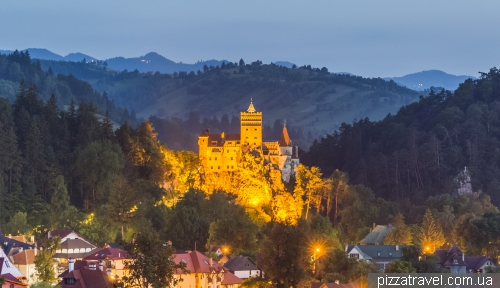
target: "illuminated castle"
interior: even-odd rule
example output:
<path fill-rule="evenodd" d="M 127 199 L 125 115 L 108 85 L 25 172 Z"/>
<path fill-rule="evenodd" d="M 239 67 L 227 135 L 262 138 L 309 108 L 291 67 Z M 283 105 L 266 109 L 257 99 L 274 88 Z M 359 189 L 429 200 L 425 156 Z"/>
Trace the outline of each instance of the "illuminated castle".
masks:
<path fill-rule="evenodd" d="M 298 146 L 293 146 L 288 134 L 285 122 L 281 136 L 279 141 L 274 141 L 266 142 L 262 141 L 262 113 L 255 110 L 252 101 L 249 107 L 246 111 L 240 112 L 240 134 L 225 133 L 215 134 L 210 134 L 209 129 L 203 129 L 198 138 L 199 156 L 202 164 L 206 172 L 234 171 L 238 169 L 238 164 L 242 153 L 254 150 L 260 151 L 267 163 L 272 165 L 281 171 L 283 180 L 287 183 L 295 172 L 295 168 L 299 165 L 298 150 Z"/>

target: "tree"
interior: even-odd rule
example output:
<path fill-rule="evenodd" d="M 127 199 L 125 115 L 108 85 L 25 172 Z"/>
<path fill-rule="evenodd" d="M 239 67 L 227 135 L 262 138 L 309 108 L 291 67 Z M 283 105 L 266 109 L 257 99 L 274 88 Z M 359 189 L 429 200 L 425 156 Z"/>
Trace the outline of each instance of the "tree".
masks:
<path fill-rule="evenodd" d="M 147 288 L 151 287 L 156 288 L 175 287 L 179 280 L 174 276 L 178 271 L 187 272 L 185 263 L 181 262 L 177 265 L 173 260 L 175 255 L 172 247 L 161 241 L 157 232 L 148 229 L 135 235 L 133 242 L 126 245 L 126 249 L 130 256 L 131 260 L 126 263 L 129 269 L 130 276 L 124 276 L 122 280 L 126 287 L 142 287 Z"/>
<path fill-rule="evenodd" d="M 267 278 L 278 288 L 291 287 L 297 287 L 300 281 L 308 276 L 310 270 L 310 266 L 308 262 L 306 233 L 307 225 L 304 221 L 299 221 L 298 225 L 294 226 L 290 226 L 280 223 L 274 223 L 270 232 L 269 238 L 264 240 L 261 245 L 261 255 L 265 264 L 264 268 L 264 272 Z"/>
<path fill-rule="evenodd" d="M 27 214 L 26 212 L 17 211 L 11 218 L 9 222 L 5 225 L 4 232 L 5 233 L 16 235 L 24 235 L 29 232 L 30 228 L 30 227 L 28 223 Z"/>
<path fill-rule="evenodd" d="M 387 273 L 415 273 L 416 269 L 414 268 L 410 262 L 400 260 L 396 260 L 389 263 L 384 272 Z"/>
<path fill-rule="evenodd" d="M 69 214 L 73 212 L 78 212 L 70 203 L 70 198 L 67 191 L 66 186 L 64 182 L 64 176 L 59 175 L 53 180 L 52 187 L 52 193 L 50 205 L 50 229 L 64 228 L 67 224 Z"/>
<path fill-rule="evenodd" d="M 428 207 L 424 215 L 423 222 L 420 229 L 419 239 L 423 249 L 424 253 L 432 253 L 438 248 L 442 246 L 445 242 L 444 234 L 442 229 L 440 225 L 434 219 L 432 213 Z"/>
<path fill-rule="evenodd" d="M 241 58 L 239 62 L 239 66 L 241 67 L 245 66 L 245 63 L 243 59 Z"/>
<path fill-rule="evenodd" d="M 305 219 L 307 219 L 309 210 L 312 202 L 316 204 L 315 198 L 318 197 L 318 192 L 323 185 L 324 184 L 321 178 L 322 174 L 318 167 L 313 167 L 309 168 L 301 164 L 296 170 L 296 185 L 294 191 L 294 197 L 297 199 L 305 199 L 306 210 Z"/>
<path fill-rule="evenodd" d="M 394 219 L 393 223 L 394 229 L 388 232 L 387 236 L 384 240 L 384 245 L 411 245 L 413 241 L 411 231 L 406 225 L 404 221 L 404 216 L 399 212 Z"/>
<path fill-rule="evenodd" d="M 118 175 L 114 180 L 111 189 L 108 202 L 109 206 L 108 212 L 110 213 L 110 218 L 121 226 L 121 240 L 124 241 L 124 227 L 127 222 L 129 222 L 131 216 L 130 211 L 135 204 L 136 204 L 137 196 L 134 190 L 130 186 L 124 176 Z"/>
<path fill-rule="evenodd" d="M 40 281 L 49 283 L 54 284 L 58 279 L 54 267 L 58 263 L 53 257 L 58 249 L 60 249 L 61 237 L 55 236 L 48 239 L 42 241 L 42 245 L 44 249 L 39 250 L 35 258 L 36 275 Z"/>

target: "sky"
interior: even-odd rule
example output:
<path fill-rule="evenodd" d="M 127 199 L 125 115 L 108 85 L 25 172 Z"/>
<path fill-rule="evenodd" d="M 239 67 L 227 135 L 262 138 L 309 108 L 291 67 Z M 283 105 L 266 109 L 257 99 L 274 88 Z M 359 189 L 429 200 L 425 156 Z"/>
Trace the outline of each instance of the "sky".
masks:
<path fill-rule="evenodd" d="M 63 56 L 77 51 L 99 59 L 118 57 L 138 57 L 154 51 L 176 62 L 190 63 L 211 59 L 237 61 L 242 57 L 247 63 L 257 60 L 265 62 L 288 61 L 301 66 L 326 67 L 332 72 L 348 72 L 366 77 L 394 77 L 431 69 L 439 69 L 451 74 L 477 76 L 479 71 L 487 71 L 494 66 L 500 66 L 500 39 L 498 32 L 500 25 L 500 0 L 467 1 L 459 0 L 316 0 L 312 1 L 280 0 L 225 1 L 159 0 L 136 1 L 122 0 L 92 0 L 80 1 L 58 0 L 2 0 L 0 12 L 0 50 L 44 48 Z"/>

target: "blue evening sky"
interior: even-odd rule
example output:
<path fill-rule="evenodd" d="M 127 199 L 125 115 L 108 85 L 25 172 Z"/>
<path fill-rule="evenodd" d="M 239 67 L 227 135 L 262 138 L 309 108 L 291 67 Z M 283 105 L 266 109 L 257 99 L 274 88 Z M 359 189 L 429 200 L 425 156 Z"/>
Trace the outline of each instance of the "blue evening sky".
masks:
<path fill-rule="evenodd" d="M 176 62 L 193 63 L 199 60 L 222 59 L 237 61 L 242 58 L 247 62 L 260 60 L 266 63 L 283 60 L 301 65 L 310 64 L 314 67 L 326 67 L 333 72 L 348 72 L 369 77 L 397 76 L 429 69 L 439 69 L 449 73 L 477 76 L 477 71 L 485 71 L 494 66 L 500 66 L 500 16 L 500 0 L 467 1 L 457 0 L 315 0 L 311 1 L 279 0 L 231 1 L 151 0 L 147 1 L 99 0 L 74 1 L 70 0 L 3 0 L 0 4 L 0 50 L 35 48 L 46 48 L 63 56 L 72 52 L 81 52 L 100 59 L 118 56 L 135 57 L 154 51 Z"/>

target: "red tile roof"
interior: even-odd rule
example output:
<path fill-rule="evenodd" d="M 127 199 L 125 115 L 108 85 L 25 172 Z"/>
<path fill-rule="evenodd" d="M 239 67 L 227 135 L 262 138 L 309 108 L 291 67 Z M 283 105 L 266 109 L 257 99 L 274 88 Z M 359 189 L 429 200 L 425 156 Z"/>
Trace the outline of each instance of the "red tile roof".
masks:
<path fill-rule="evenodd" d="M 109 247 L 101 248 L 97 248 L 87 254 L 86 255 L 83 259 L 86 260 L 99 260 L 108 259 L 112 260 L 121 259 L 128 259 L 129 257 L 128 252 L 124 250 L 115 248 L 108 246 Z"/>
<path fill-rule="evenodd" d="M 285 125 L 283 128 L 283 130 L 279 141 L 279 145 L 284 147 L 285 146 L 291 146 L 292 144 L 292 143 L 289 136 Z"/>
<path fill-rule="evenodd" d="M 28 250 L 24 250 L 12 256 L 12 261 L 14 264 L 25 265 L 34 264 L 35 256 L 34 249 L 30 249 Z"/>
<path fill-rule="evenodd" d="M 73 271 L 66 274 L 63 278 L 63 280 L 58 284 L 63 288 L 69 287 L 73 288 L 78 287 L 85 288 L 89 287 L 96 288 L 114 288 L 108 276 L 105 272 L 98 269 L 94 270 L 91 270 L 86 266 L 80 269 L 76 269 Z M 65 284 L 65 279 L 72 278 L 76 279 L 75 284 Z"/>

